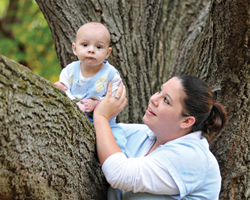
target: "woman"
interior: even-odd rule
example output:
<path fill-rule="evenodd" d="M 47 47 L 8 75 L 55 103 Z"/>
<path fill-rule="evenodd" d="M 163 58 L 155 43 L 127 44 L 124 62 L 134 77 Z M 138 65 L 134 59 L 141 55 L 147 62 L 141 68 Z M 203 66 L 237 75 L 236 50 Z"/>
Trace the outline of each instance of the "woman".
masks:
<path fill-rule="evenodd" d="M 221 185 L 221 178 L 218 164 L 212 153 L 210 152 L 208 142 L 201 134 L 206 134 L 210 136 L 217 133 L 223 128 L 226 118 L 226 114 L 223 106 L 218 103 L 214 103 L 213 93 L 206 83 L 195 77 L 186 75 L 180 75 L 172 78 L 161 86 L 160 91 L 153 95 L 150 99 L 148 108 L 143 118 L 145 125 L 133 124 L 122 124 L 127 140 L 127 149 L 133 157 L 127 158 L 119 148 L 113 136 L 108 122 L 121 111 L 127 103 L 125 87 L 121 84 L 115 95 L 120 97 L 119 99 L 112 97 L 111 84 L 109 85 L 107 95 L 99 104 L 96 108 L 94 114 L 94 126 L 96 131 L 97 147 L 98 156 L 105 176 L 111 187 L 108 192 L 108 199 L 124 199 L 122 200 L 134 199 L 218 199 Z"/>

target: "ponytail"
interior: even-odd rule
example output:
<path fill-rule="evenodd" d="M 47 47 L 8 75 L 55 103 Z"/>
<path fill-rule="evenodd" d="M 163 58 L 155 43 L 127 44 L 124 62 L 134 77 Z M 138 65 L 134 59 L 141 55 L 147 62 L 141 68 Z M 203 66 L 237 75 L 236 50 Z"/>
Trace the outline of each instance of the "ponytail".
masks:
<path fill-rule="evenodd" d="M 215 102 L 210 112 L 210 114 L 205 122 L 203 132 L 207 134 L 208 134 L 208 140 L 211 141 L 215 138 L 222 129 L 224 127 L 226 120 L 227 117 L 226 112 L 224 106 L 220 103 Z"/>
<path fill-rule="evenodd" d="M 193 76 L 187 75 L 180 75 L 176 76 L 181 82 L 183 89 L 184 93 L 186 94 L 183 100 L 183 111 L 182 116 L 191 116 L 195 117 L 195 122 L 192 127 L 192 131 L 202 131 L 203 135 L 210 141 L 215 137 L 216 137 L 221 130 L 224 126 L 226 121 L 226 112 L 224 107 L 222 104 L 214 102 L 214 95 L 211 89 L 205 82 L 198 78 Z"/>

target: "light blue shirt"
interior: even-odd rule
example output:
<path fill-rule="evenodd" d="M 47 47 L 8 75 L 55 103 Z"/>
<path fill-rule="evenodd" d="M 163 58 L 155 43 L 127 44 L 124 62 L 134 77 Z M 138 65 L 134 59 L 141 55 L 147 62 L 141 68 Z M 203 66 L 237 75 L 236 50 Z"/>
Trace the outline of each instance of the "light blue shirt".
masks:
<path fill-rule="evenodd" d="M 146 157 L 151 158 L 158 161 L 160 166 L 164 166 L 166 173 L 170 173 L 170 174 L 178 187 L 179 191 L 179 195 L 157 195 L 157 191 L 154 191 L 155 194 L 137 192 L 133 194 L 132 190 L 127 192 L 116 189 L 110 188 L 108 192 L 108 200 L 126 200 L 165 199 L 204 200 L 214 200 L 218 199 L 221 186 L 221 177 L 218 163 L 214 156 L 209 149 L 209 146 L 207 140 L 201 136 L 201 132 L 194 132 L 160 146 L 154 151 Z M 146 151 L 150 149 L 152 142 L 152 135 L 148 134 L 150 131 L 146 125 L 132 124 L 120 124 L 124 131 L 127 141 L 127 147 L 132 157 L 139 157 Z M 112 162 L 112 155 L 103 163 L 103 169 L 106 177 L 115 172 L 111 167 L 115 167 L 126 181 L 133 180 L 133 177 L 126 177 L 131 175 L 129 171 L 132 171 L 132 167 L 125 175 L 121 171 L 126 171 L 123 166 L 129 166 L 124 162 L 131 162 L 138 163 L 135 158 L 122 158 L 124 163 L 117 166 L 111 166 L 108 162 Z M 139 166 L 141 175 L 137 174 L 136 181 L 144 180 L 144 177 L 149 175 L 151 171 L 150 167 L 145 167 L 145 161 L 143 166 Z M 159 177 L 162 177 L 162 170 L 155 178 L 151 178 L 151 181 L 158 184 Z M 154 190 L 158 188 L 162 189 L 166 183 L 162 182 L 162 187 L 158 187 Z M 131 188 L 134 188 L 133 182 L 128 182 L 131 184 Z M 114 180 L 117 182 L 122 181 L 118 178 Z M 124 185 L 123 184 L 115 183 L 118 185 Z M 140 188 L 144 188 L 141 185 Z M 117 157 L 116 160 L 118 162 Z"/>

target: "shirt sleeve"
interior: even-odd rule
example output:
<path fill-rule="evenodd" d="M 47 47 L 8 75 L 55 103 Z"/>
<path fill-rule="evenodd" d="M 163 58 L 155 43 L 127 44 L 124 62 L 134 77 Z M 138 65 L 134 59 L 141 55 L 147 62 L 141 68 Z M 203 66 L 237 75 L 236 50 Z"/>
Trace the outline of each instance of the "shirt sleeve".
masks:
<path fill-rule="evenodd" d="M 104 163 L 102 167 L 105 176 L 111 187 L 121 189 L 119 190 L 131 191 L 135 193 L 138 192 L 147 192 L 152 194 L 171 195 L 179 194 L 179 190 L 177 186 L 172 177 L 166 168 L 156 159 L 152 156 L 139 157 L 135 158 L 128 158 L 122 153 L 116 153 L 107 158 Z"/>
<path fill-rule="evenodd" d="M 72 100 L 76 98 L 72 95 L 70 90 L 71 88 L 69 81 L 68 73 L 67 72 L 66 68 L 64 68 L 61 72 L 60 74 L 59 81 L 60 82 L 64 84 L 67 88 L 67 91 L 65 91 L 66 95 Z"/>
<path fill-rule="evenodd" d="M 112 95 L 114 96 L 117 90 L 119 85 L 122 80 L 118 73 L 116 73 L 112 81 Z"/>
<path fill-rule="evenodd" d="M 114 76 L 114 78 L 112 80 L 112 96 L 114 96 L 117 90 L 119 85 L 122 80 L 120 76 L 118 76 L 120 75 L 116 73 Z M 99 100 L 101 100 L 105 97 L 100 97 Z"/>

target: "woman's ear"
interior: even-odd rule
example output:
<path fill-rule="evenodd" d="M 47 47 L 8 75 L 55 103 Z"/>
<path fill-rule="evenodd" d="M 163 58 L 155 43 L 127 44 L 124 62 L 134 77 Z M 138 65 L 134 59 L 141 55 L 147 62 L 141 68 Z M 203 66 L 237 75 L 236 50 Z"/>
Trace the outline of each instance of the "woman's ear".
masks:
<path fill-rule="evenodd" d="M 181 128 L 190 128 L 195 122 L 195 117 L 192 116 L 188 116 L 187 118 L 186 116 L 180 125 Z"/>

